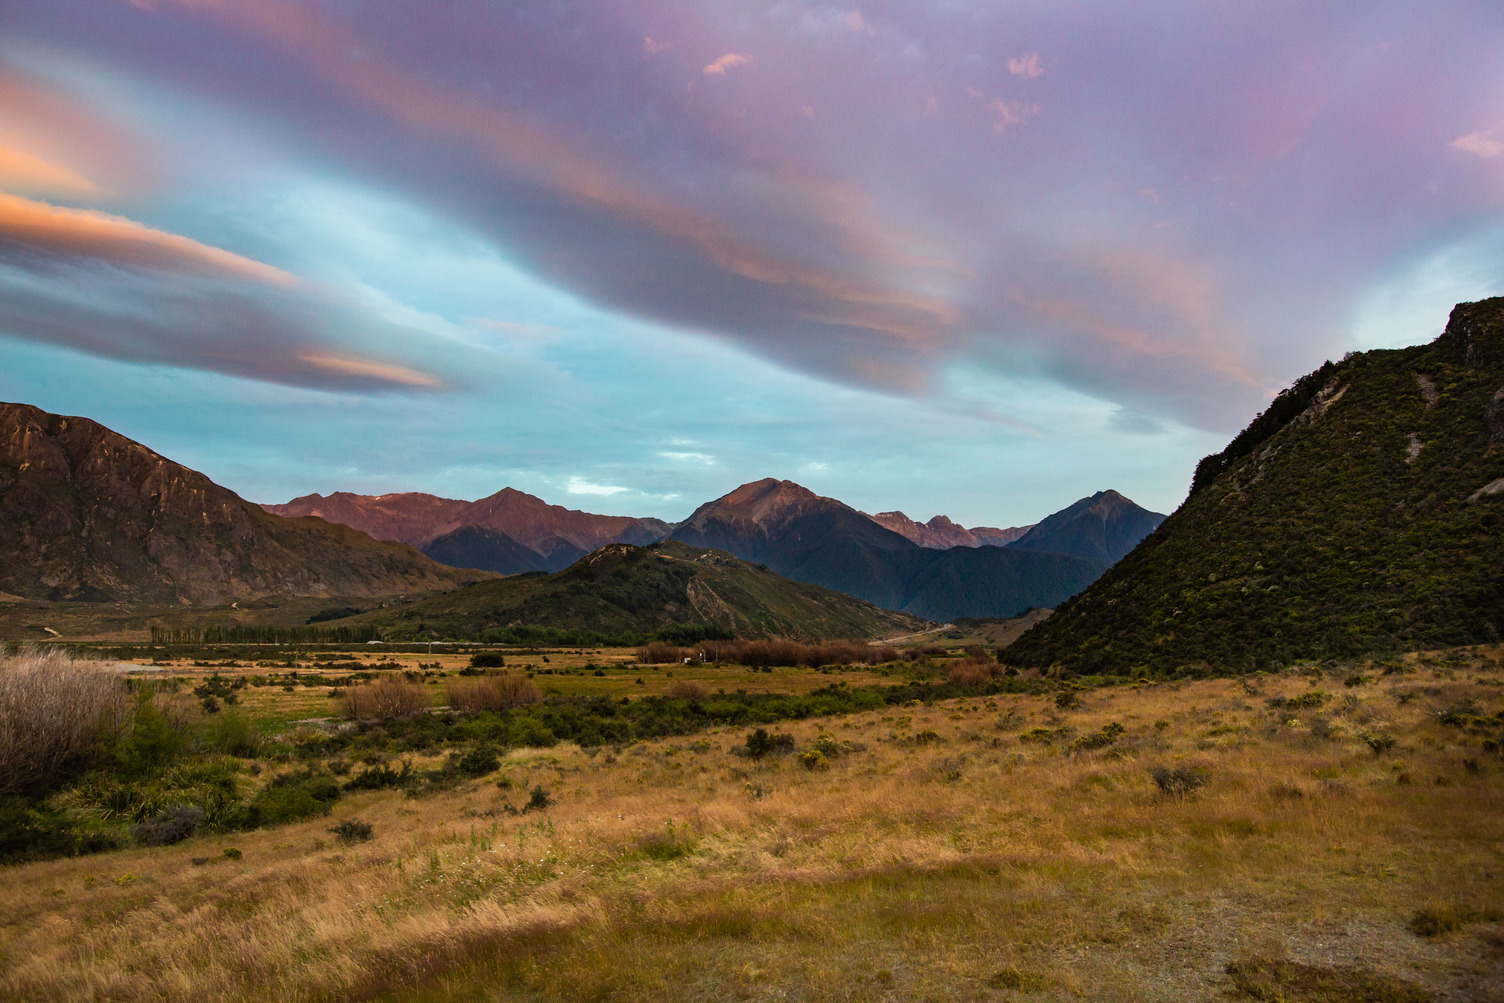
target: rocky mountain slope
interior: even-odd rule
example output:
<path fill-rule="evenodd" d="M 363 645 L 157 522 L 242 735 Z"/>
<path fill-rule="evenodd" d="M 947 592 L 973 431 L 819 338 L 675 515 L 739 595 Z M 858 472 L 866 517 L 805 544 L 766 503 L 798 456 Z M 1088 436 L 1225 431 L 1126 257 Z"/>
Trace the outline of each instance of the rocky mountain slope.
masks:
<path fill-rule="evenodd" d="M 1456 306 L 1442 335 L 1427 346 L 1355 354 L 1320 368 L 1283 393 L 1224 450 L 1200 463 L 1189 498 L 1144 542 L 1091 587 L 1007 649 L 1009 660 L 1021 665 L 1059 665 L 1067 672 L 1208 670 L 1236 671 L 1308 659 L 1499 640 L 1504 628 L 1504 319 L 1504 297 Z"/>
<path fill-rule="evenodd" d="M 401 543 L 380 543 L 348 527 L 311 518 L 287 519 L 267 513 L 214 482 L 89 419 L 54 415 L 24 404 L 0 404 L 0 591 L 32 599 L 106 601 L 219 603 L 268 595 L 376 596 L 451 588 L 483 576 L 440 565 Z"/>
<path fill-rule="evenodd" d="M 988 527 L 966 528 L 955 523 L 944 515 L 936 515 L 926 523 L 919 523 L 898 510 L 867 516 L 880 525 L 903 536 L 922 547 L 933 549 L 947 549 L 954 547 L 1004 546 L 1025 535 L 1033 526 L 1004 528 Z"/>
<path fill-rule="evenodd" d="M 348 622 L 374 622 L 388 639 L 427 636 L 482 639 L 520 628 L 548 628 L 607 636 L 639 636 L 675 628 L 704 627 L 742 638 L 782 637 L 803 640 L 885 637 L 916 632 L 931 626 L 918 618 L 886 610 L 841 593 L 784 578 L 764 567 L 739 560 L 726 553 L 668 541 L 644 547 L 613 543 L 555 574 L 529 574 L 493 581 L 393 609 L 379 610 Z"/>

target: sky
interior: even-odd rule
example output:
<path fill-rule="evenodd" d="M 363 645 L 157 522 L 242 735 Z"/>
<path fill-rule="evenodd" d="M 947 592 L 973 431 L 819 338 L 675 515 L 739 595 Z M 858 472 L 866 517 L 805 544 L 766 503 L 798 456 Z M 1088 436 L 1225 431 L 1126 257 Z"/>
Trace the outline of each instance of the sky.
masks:
<path fill-rule="evenodd" d="M 751 479 L 785 477 L 859 508 L 994 526 L 1025 525 L 1105 487 L 1166 513 L 1183 500 L 1196 461 L 1221 447 L 1284 387 L 1328 358 L 1433 339 L 1454 303 L 1504 293 L 1504 8 L 1496 3 L 1134 2 L 723 3 L 716 0 L 466 3 L 335 0 L 6 0 L 0 7 L 0 398 L 95 419 L 261 503 L 307 493 L 417 491 L 474 499 L 509 485 L 575 509 L 673 519 Z"/>

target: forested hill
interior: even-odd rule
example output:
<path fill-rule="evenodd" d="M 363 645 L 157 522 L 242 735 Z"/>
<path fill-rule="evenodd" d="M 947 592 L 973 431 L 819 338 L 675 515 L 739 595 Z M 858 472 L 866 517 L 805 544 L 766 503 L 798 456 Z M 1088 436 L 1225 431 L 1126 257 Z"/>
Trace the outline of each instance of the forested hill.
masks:
<path fill-rule="evenodd" d="M 1347 657 L 1373 652 L 1496 641 L 1504 630 L 1504 297 L 1456 306 L 1443 335 L 1423 347 L 1353 354 L 1304 378 L 1277 400 L 1222 452 L 1202 462 L 1190 497 L 1148 539 L 1088 589 L 1006 649 L 1009 662 L 1030 666 L 1058 665 L 1070 673 L 1197 670 L 1238 671 L 1306 658 Z"/>

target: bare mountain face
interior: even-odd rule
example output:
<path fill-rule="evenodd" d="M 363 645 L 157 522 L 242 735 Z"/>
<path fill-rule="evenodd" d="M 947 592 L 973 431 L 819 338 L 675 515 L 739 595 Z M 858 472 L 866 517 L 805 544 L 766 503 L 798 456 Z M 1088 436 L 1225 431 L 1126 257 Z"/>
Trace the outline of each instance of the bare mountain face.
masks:
<path fill-rule="evenodd" d="M 1010 616 L 1031 607 L 1053 606 L 1086 587 L 1106 569 L 1106 563 L 1062 554 L 1017 551 L 994 546 L 958 547 L 942 550 L 923 547 L 836 500 L 819 496 L 798 484 L 769 478 L 741 486 L 726 496 L 701 506 L 669 536 L 695 547 L 722 549 L 742 559 L 763 563 L 786 577 L 834 589 L 887 608 L 939 621 L 962 616 L 987 617 Z"/>
<path fill-rule="evenodd" d="M 1166 516 L 1142 508 L 1114 490 L 1106 490 L 1083 499 L 1045 519 L 1009 545 L 1016 549 L 1068 554 L 1087 559 L 1112 564 L 1124 557 L 1165 520 Z"/>
<path fill-rule="evenodd" d="M 379 538 L 398 540 L 416 547 L 443 563 L 507 573 L 560 570 L 581 556 L 611 543 L 649 544 L 664 537 L 672 526 L 658 519 L 597 515 L 549 504 L 532 495 L 508 487 L 490 496 L 471 502 L 441 498 L 424 493 L 402 493 L 368 497 L 339 491 L 326 497 L 314 493 L 280 505 L 262 506 L 270 513 L 287 516 L 313 515 L 347 525 Z"/>
<path fill-rule="evenodd" d="M 898 510 L 867 516 L 880 525 L 905 537 L 919 546 L 932 549 L 948 549 L 954 547 L 1004 546 L 1023 536 L 1034 527 L 1030 526 L 1005 528 L 987 527 L 964 528 L 943 515 L 936 515 L 926 523 L 919 523 Z"/>
<path fill-rule="evenodd" d="M 436 563 L 402 543 L 380 543 L 353 529 L 312 518 L 288 519 L 272 515 L 201 475 L 89 419 L 54 415 L 24 404 L 0 404 L 0 591 L 32 599 L 102 601 L 218 603 L 264 596 L 375 596 L 453 588 L 479 576 Z"/>

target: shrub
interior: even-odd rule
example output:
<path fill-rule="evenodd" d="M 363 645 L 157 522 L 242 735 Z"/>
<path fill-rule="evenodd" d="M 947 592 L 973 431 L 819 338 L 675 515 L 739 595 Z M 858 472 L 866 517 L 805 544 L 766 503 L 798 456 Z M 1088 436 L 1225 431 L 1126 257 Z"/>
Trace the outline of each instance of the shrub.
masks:
<path fill-rule="evenodd" d="M 430 706 L 429 693 L 423 685 L 401 678 L 389 677 L 365 685 L 348 687 L 340 696 L 345 716 L 357 720 L 384 720 L 415 715 Z"/>
<path fill-rule="evenodd" d="M 523 808 L 523 812 L 540 811 L 550 807 L 554 802 L 545 789 L 538 785 L 531 790 L 529 800 Z"/>
<path fill-rule="evenodd" d="M 771 754 L 786 753 L 792 751 L 794 743 L 793 737 L 783 733 L 769 734 L 766 729 L 759 727 L 747 736 L 745 743 L 746 755 L 755 760 L 763 758 Z"/>
<path fill-rule="evenodd" d="M 206 732 L 207 743 L 214 751 L 243 758 L 253 758 L 258 755 L 263 743 L 263 738 L 248 716 L 236 710 L 219 714 L 207 725 Z"/>
<path fill-rule="evenodd" d="M 826 756 L 816 749 L 810 749 L 800 754 L 799 759 L 800 765 L 806 769 L 812 771 L 828 769 L 830 764 Z"/>
<path fill-rule="evenodd" d="M 201 808 L 189 806 L 176 806 L 132 827 L 132 836 L 142 845 L 155 847 L 174 844 L 190 837 L 204 820 L 205 814 Z"/>
<path fill-rule="evenodd" d="M 37 793 L 55 785 L 97 753 L 102 745 L 118 733 L 128 702 L 124 680 L 99 665 L 73 658 L 64 651 L 23 648 L 18 656 L 0 659 L 0 795 Z"/>
<path fill-rule="evenodd" d="M 311 771 L 283 774 L 274 778 L 256 796 L 247 807 L 238 821 L 246 828 L 287 823 L 327 814 L 340 795 L 340 787 L 333 777 Z"/>
<path fill-rule="evenodd" d="M 657 664 L 680 663 L 685 659 L 697 655 L 694 650 L 677 646 L 668 642 L 654 641 L 642 646 L 637 649 L 637 660 L 643 664 Z"/>
<path fill-rule="evenodd" d="M 1150 773 L 1154 782 L 1162 794 L 1173 797 L 1186 797 L 1205 785 L 1205 779 L 1194 770 L 1188 767 L 1177 767 L 1173 769 L 1160 765 L 1151 768 Z"/>
<path fill-rule="evenodd" d="M 470 659 L 470 668 L 499 668 L 504 667 L 505 661 L 502 653 L 494 651 L 475 652 Z"/>
<path fill-rule="evenodd" d="M 374 790 L 395 788 L 405 785 L 412 775 L 410 762 L 404 762 L 400 772 L 383 763 L 372 765 L 360 773 L 353 776 L 344 785 L 345 791 L 358 790 Z"/>
<path fill-rule="evenodd" d="M 369 823 L 362 821 L 357 818 L 352 818 L 341 822 L 327 830 L 336 837 L 343 844 L 350 845 L 355 843 L 369 841 L 373 836 L 373 826 Z"/>
<path fill-rule="evenodd" d="M 667 695 L 674 698 L 689 700 L 703 700 L 710 695 L 708 688 L 699 682 L 687 680 L 677 680 L 667 688 Z"/>
<path fill-rule="evenodd" d="M 1057 709 L 1068 709 L 1077 707 L 1080 703 L 1076 693 L 1071 690 L 1062 690 L 1056 693 L 1054 701 Z"/>
<path fill-rule="evenodd" d="M 1125 729 L 1119 722 L 1111 722 L 1098 732 L 1078 737 L 1072 742 L 1072 747 L 1079 750 L 1094 750 L 1108 747 L 1114 744 L 1119 736 L 1124 733 Z"/>
<path fill-rule="evenodd" d="M 455 772 L 467 777 L 476 778 L 484 776 L 497 770 L 501 764 L 496 750 L 490 747 L 480 746 L 469 750 L 458 756 L 451 759 Z"/>
<path fill-rule="evenodd" d="M 450 681 L 446 686 L 446 694 L 451 708 L 463 711 L 505 710 L 538 702 L 541 698 L 536 687 L 523 676 L 503 675 L 476 679 L 458 679 Z"/>
<path fill-rule="evenodd" d="M 962 686 L 977 686 L 991 678 L 998 669 L 997 663 L 977 657 L 968 657 L 953 663 L 946 670 L 950 681 Z"/>
<path fill-rule="evenodd" d="M 134 706 L 129 716 L 124 736 L 116 745 L 114 752 L 120 769 L 127 775 L 143 776 L 157 771 L 184 751 L 189 741 L 178 715 L 169 713 L 159 706 L 151 687 L 143 687 L 136 692 Z"/>

